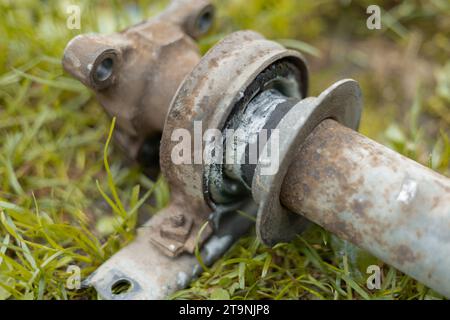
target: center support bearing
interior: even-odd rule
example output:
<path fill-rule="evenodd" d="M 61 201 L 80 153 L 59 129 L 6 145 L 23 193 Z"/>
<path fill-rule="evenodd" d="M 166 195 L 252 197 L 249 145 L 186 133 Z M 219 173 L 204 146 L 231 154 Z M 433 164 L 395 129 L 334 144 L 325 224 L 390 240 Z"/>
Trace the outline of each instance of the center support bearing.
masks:
<path fill-rule="evenodd" d="M 136 239 L 129 245 L 121 250 L 96 270 L 84 284 L 94 286 L 102 297 L 109 299 L 162 299 L 173 292 L 183 288 L 202 270 L 194 255 L 196 246 L 200 247 L 204 263 L 210 265 L 253 225 L 252 220 L 238 213 L 237 209 L 254 216 L 257 209 L 249 190 L 233 193 L 233 201 L 219 201 L 215 196 L 224 188 L 210 180 L 214 165 L 209 166 L 194 161 L 198 156 L 201 160 L 204 150 L 208 149 L 208 141 L 203 147 L 196 139 L 196 123 L 201 122 L 200 137 L 208 129 L 222 130 L 233 123 L 234 116 L 242 113 L 255 97 L 269 90 L 278 91 L 282 97 L 280 102 L 302 99 L 306 97 L 308 82 L 307 67 L 300 53 L 290 50 L 251 31 L 235 32 L 222 40 L 207 53 L 183 81 L 173 99 L 165 122 L 160 149 L 160 162 L 162 174 L 167 178 L 171 191 L 171 203 L 139 229 Z M 186 133 L 189 139 L 188 143 L 193 146 L 188 163 L 176 164 L 172 158 L 173 151 L 180 142 L 180 137 L 175 133 Z M 114 295 L 111 289 L 118 282 L 129 282 L 131 289 L 125 293 Z M 281 119 L 283 114 L 278 111 L 274 125 Z M 213 195 L 211 186 L 218 186 L 219 192 Z M 238 186 L 242 181 L 235 180 L 234 184 Z M 247 185 L 242 190 L 251 188 Z"/>
<path fill-rule="evenodd" d="M 219 203 L 210 198 L 210 186 L 215 184 L 211 179 L 220 179 L 210 174 L 211 166 L 205 165 L 204 152 L 209 148 L 207 140 L 202 147 L 203 133 L 209 129 L 223 131 L 231 114 L 239 109 L 244 109 L 255 95 L 267 88 L 281 88 L 285 94 L 298 99 L 305 97 L 307 89 L 307 70 L 302 56 L 297 52 L 289 50 L 274 42 L 266 40 L 259 34 L 249 31 L 233 33 L 211 49 L 182 83 L 173 101 L 167 117 L 161 142 L 161 170 L 170 185 L 172 193 L 171 214 L 191 214 L 193 222 L 192 230 L 184 242 L 183 248 L 173 241 L 160 236 L 159 227 L 155 229 L 152 241 L 171 255 L 176 255 L 183 251 L 193 252 L 198 231 L 204 222 L 212 219 L 218 223 L 221 216 L 234 209 L 239 209 L 243 203 L 253 202 L 249 194 L 236 192 L 232 205 Z M 185 163 L 178 163 L 172 158 L 181 143 L 186 143 L 193 147 Z M 213 227 L 210 223 L 202 235 L 206 237 L 214 232 Z M 201 125 L 201 130 L 196 129 L 196 123 Z M 283 68 L 280 63 L 286 63 L 288 67 Z M 239 192 L 238 183 L 234 184 Z M 187 137 L 190 141 L 182 141 Z"/>

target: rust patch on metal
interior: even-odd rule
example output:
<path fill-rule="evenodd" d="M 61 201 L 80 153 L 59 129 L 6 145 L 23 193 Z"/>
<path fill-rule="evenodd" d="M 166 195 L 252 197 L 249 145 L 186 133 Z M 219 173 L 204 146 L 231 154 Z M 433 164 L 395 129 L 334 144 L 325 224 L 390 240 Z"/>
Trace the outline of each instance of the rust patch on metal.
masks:
<path fill-rule="evenodd" d="M 351 172 L 355 170 L 358 163 L 348 160 L 342 150 L 353 151 L 355 144 L 359 143 L 357 134 L 353 131 L 340 125 L 333 120 L 325 120 L 314 129 L 297 153 L 296 160 L 290 167 L 282 187 L 280 199 L 284 206 L 295 212 L 300 212 L 308 218 L 317 222 L 316 216 L 320 216 L 319 224 L 343 238 L 351 241 L 356 244 L 361 244 L 368 233 L 383 243 L 382 235 L 383 228 L 387 227 L 383 221 L 375 221 L 368 213 L 373 207 L 372 198 L 359 195 L 359 188 L 364 182 L 364 177 L 360 176 L 352 180 Z M 331 209 L 319 213 L 314 210 L 314 203 L 318 201 L 326 202 Z M 352 222 L 343 216 L 350 214 L 358 221 L 358 226 L 364 225 L 364 228 L 356 230 Z"/>
<path fill-rule="evenodd" d="M 409 263 L 415 263 L 421 257 L 414 254 L 414 252 L 406 245 L 398 245 L 393 248 L 393 251 L 395 255 L 395 260 L 399 262 L 398 263 L 402 264 Z"/>

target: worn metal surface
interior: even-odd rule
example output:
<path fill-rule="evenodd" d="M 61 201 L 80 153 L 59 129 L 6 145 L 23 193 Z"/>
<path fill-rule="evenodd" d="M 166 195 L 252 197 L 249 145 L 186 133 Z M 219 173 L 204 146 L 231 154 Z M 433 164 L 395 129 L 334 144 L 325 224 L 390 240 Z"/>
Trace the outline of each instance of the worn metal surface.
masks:
<path fill-rule="evenodd" d="M 94 286 L 98 293 L 103 299 L 114 300 L 146 300 L 165 299 L 176 291 L 185 288 L 195 277 L 201 273 L 202 269 L 194 255 L 186 253 L 174 258 L 165 255 L 150 241 L 153 237 L 153 229 L 158 228 L 165 218 L 164 211 L 161 211 L 145 225 L 139 229 L 136 239 L 129 245 L 121 250 L 100 267 L 83 283 L 87 286 Z M 210 265 L 217 259 L 224 254 L 233 243 L 247 232 L 253 221 L 247 217 L 234 212 L 222 220 L 219 227 L 204 245 L 201 251 L 202 260 L 206 265 Z M 242 210 L 251 215 L 255 215 L 256 211 L 252 202 L 242 206 Z M 112 289 L 121 282 L 130 288 L 118 294 L 114 294 Z"/>
<path fill-rule="evenodd" d="M 161 142 L 160 157 L 161 170 L 170 185 L 173 197 L 171 202 L 173 207 L 177 207 L 193 217 L 193 227 L 185 242 L 184 251 L 192 252 L 193 248 L 191 244 L 195 242 L 196 232 L 204 222 L 211 219 L 218 220 L 216 216 L 226 214 L 227 208 L 216 207 L 213 202 L 208 202 L 208 166 L 204 165 L 203 152 L 208 146 L 208 142 L 202 143 L 203 133 L 208 129 L 222 130 L 229 115 L 238 101 L 244 97 L 245 90 L 259 74 L 274 62 L 284 59 L 289 60 L 299 71 L 300 77 L 296 89 L 299 96 L 304 96 L 307 85 L 307 70 L 302 56 L 297 52 L 288 50 L 276 43 L 265 39 L 259 34 L 249 31 L 235 32 L 224 39 L 210 50 L 183 82 L 174 98 L 167 117 Z M 177 130 L 184 130 L 189 134 L 191 150 L 189 163 L 177 164 L 172 160 L 172 152 L 180 142 L 179 138 L 172 135 Z M 196 128 L 195 121 L 200 121 L 201 128 Z M 174 255 L 178 254 L 184 250 L 179 249 Z M 247 199 L 244 194 L 242 201 Z M 160 237 L 155 233 L 155 239 Z"/>
<path fill-rule="evenodd" d="M 216 204 L 226 205 L 234 202 L 245 193 L 250 194 L 251 190 L 252 176 L 257 163 L 258 152 L 278 122 L 287 111 L 291 107 L 300 99 L 305 97 L 306 93 L 305 89 L 299 90 L 303 85 L 301 69 L 284 59 L 275 62 L 261 72 L 245 90 L 242 97 L 234 106 L 222 131 L 224 156 L 222 160 L 223 165 L 215 165 L 209 166 L 207 171 L 208 191 L 209 198 Z"/>
<path fill-rule="evenodd" d="M 262 242 L 269 245 L 292 240 L 297 234 L 304 230 L 307 222 L 300 216 L 288 211 L 280 202 L 280 190 L 287 173 L 290 164 L 295 160 L 296 152 L 306 138 L 319 123 L 325 119 L 332 118 L 353 129 L 357 129 L 360 119 L 362 104 L 360 88 L 356 81 L 348 79 L 339 81 L 326 90 L 317 98 L 309 97 L 300 101 L 286 114 L 277 127 L 279 131 L 279 143 L 273 144 L 269 141 L 264 147 L 269 150 L 262 153 L 268 157 L 260 157 L 253 179 L 252 188 L 253 197 L 259 206 L 257 222 L 257 233 Z M 272 175 L 262 175 L 263 168 L 272 165 L 272 161 L 278 160 L 278 171 Z M 274 153 L 269 149 L 273 146 L 278 148 L 279 155 L 278 159 L 271 158 Z"/>
<path fill-rule="evenodd" d="M 226 163 L 224 171 L 226 175 L 234 180 L 240 181 L 245 187 L 249 188 L 242 179 L 243 173 L 243 164 L 249 163 L 249 149 L 250 145 L 258 143 L 258 133 L 263 129 L 271 115 L 277 111 L 279 105 L 286 102 L 288 98 L 275 89 L 270 89 L 264 91 L 253 98 L 251 102 L 247 105 L 241 113 L 238 113 L 231 119 L 235 126 L 229 125 L 231 127 L 236 127 L 236 133 L 234 137 L 226 142 L 227 146 L 226 150 L 232 150 L 232 155 L 225 154 L 232 159 L 231 163 Z M 241 148 L 245 152 L 239 152 Z"/>
<path fill-rule="evenodd" d="M 365 249 L 385 262 L 404 272 L 450 299 L 450 179 L 443 176 L 331 120 L 326 120 L 319 125 L 306 140 L 304 146 L 296 152 L 281 189 L 281 201 L 284 206 L 343 238 Z"/>
<path fill-rule="evenodd" d="M 182 80 L 200 60 L 200 55 L 196 44 L 193 40 L 209 30 L 214 16 L 214 9 L 208 0 L 174 0 L 164 12 L 157 16 L 118 33 L 107 35 L 92 34 L 80 35 L 71 40 L 64 51 L 63 68 L 95 92 L 98 100 L 109 115 L 117 118 L 117 127 L 115 131 L 115 137 L 127 156 L 135 160 L 141 158 L 145 160 L 157 158 L 158 152 L 159 140 L 158 135 L 162 132 L 165 119 L 171 101 Z M 157 153 L 148 155 L 148 152 Z"/>

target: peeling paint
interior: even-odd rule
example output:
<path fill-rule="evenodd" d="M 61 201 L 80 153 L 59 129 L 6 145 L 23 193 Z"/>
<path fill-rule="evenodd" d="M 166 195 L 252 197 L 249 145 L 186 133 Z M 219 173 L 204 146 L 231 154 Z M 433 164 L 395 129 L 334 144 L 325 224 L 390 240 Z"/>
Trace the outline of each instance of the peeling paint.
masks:
<path fill-rule="evenodd" d="M 404 183 L 403 183 L 400 191 L 396 199 L 400 202 L 404 204 L 408 204 L 412 202 L 413 201 L 415 197 L 417 192 L 418 186 L 417 182 L 411 179 L 406 179 Z"/>

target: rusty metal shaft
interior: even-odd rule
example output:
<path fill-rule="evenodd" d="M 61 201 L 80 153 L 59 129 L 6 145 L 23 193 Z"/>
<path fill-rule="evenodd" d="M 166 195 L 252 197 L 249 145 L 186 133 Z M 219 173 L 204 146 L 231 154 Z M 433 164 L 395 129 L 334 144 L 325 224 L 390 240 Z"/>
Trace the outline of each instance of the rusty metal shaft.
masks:
<path fill-rule="evenodd" d="M 403 156 L 332 120 L 325 120 L 315 128 L 296 155 L 296 160 L 290 167 L 282 186 L 281 195 L 281 203 L 292 211 L 302 215 L 340 237 L 360 246 L 382 260 L 416 279 L 445 296 L 450 298 L 450 179 L 443 176 Z"/>

